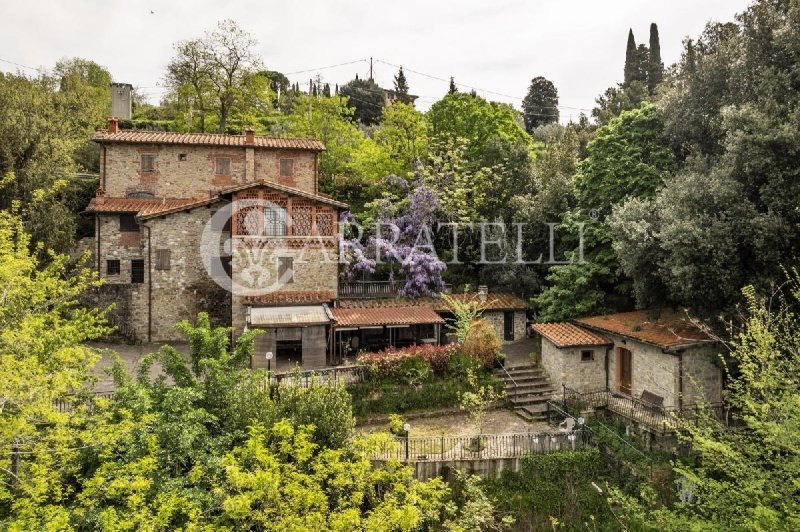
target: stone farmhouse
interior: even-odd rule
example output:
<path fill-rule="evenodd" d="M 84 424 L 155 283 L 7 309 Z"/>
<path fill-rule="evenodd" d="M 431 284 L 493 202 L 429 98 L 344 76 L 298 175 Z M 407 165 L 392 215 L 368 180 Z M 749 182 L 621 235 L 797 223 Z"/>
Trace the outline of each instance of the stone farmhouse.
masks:
<path fill-rule="evenodd" d="M 717 360 L 718 347 L 715 341 L 679 313 L 671 310 L 653 311 L 641 310 L 576 319 L 572 322 L 534 324 L 532 328 L 541 338 L 541 363 L 555 384 L 561 384 L 579 392 L 606 390 L 643 399 L 658 406 L 681 409 L 686 406 L 702 402 L 714 404 L 720 403 L 723 383 L 721 367 Z"/>
<path fill-rule="evenodd" d="M 338 363 L 355 350 L 445 341 L 444 319 L 448 312 L 439 299 L 405 300 L 394 297 L 401 286 L 392 282 L 343 283 L 340 279 L 338 228 L 339 214 L 349 206 L 318 191 L 318 156 L 326 148 L 318 139 L 259 137 L 250 128 L 242 135 L 182 133 L 120 129 L 117 118 L 111 118 L 107 130 L 98 130 L 93 139 L 100 147 L 100 187 L 85 212 L 94 217 L 93 263 L 104 283 L 95 296 L 97 305 L 114 304 L 113 322 L 124 327 L 132 339 L 143 342 L 168 342 L 182 339 L 174 324 L 182 320 L 193 321 L 200 312 L 207 312 L 215 324 L 232 327 L 234 338 L 249 327 L 265 330 L 257 341 L 252 367 L 267 366 L 266 352 L 273 353 L 272 368 L 287 368 L 295 364 L 311 369 Z M 512 341 L 525 336 L 525 303 L 512 295 L 488 295 L 485 289 L 480 293 L 461 294 L 456 297 L 481 298 L 487 303 L 486 316 L 505 340 Z"/>

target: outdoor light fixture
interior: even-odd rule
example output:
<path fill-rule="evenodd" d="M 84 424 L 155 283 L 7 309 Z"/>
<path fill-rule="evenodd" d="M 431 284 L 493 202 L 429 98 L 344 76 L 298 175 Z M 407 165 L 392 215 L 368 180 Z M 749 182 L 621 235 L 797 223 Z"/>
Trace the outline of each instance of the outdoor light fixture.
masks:
<path fill-rule="evenodd" d="M 409 423 L 405 423 L 403 427 L 404 430 L 407 435 L 410 432 L 411 426 Z"/>
<path fill-rule="evenodd" d="M 585 424 L 585 419 L 583 417 L 579 417 L 578 419 L 577 417 L 577 424 L 581 425 Z"/>
<path fill-rule="evenodd" d="M 271 369 L 271 361 L 273 358 L 273 352 L 271 351 L 267 351 L 265 356 L 268 364 L 268 373 Z"/>

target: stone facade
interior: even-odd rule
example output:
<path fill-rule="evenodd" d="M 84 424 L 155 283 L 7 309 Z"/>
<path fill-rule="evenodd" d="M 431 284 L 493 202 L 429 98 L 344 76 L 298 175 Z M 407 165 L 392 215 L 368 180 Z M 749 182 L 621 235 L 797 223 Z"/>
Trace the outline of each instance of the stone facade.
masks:
<path fill-rule="evenodd" d="M 231 186 L 262 180 L 279 183 L 313 193 L 317 192 L 316 178 L 317 162 L 316 152 L 293 150 L 260 149 L 240 147 L 111 143 L 103 146 L 101 153 L 101 182 L 106 196 L 123 198 L 133 194 L 147 193 L 157 197 L 205 199 L 212 193 Z M 219 156 L 230 159 L 230 175 L 216 175 L 216 160 Z M 293 177 L 280 176 L 280 159 L 292 159 Z M 154 169 L 150 172 L 143 172 L 141 166 L 141 155 L 154 155 Z"/>
<path fill-rule="evenodd" d="M 614 342 L 613 346 L 566 347 L 558 348 L 548 339 L 542 337 L 541 362 L 553 382 L 584 392 L 608 388 L 616 392 L 621 392 L 619 360 L 619 349 L 628 349 L 631 353 L 631 395 L 638 398 L 645 390 L 664 398 L 664 407 L 678 407 L 681 403 L 680 398 L 682 389 L 682 405 L 688 405 L 703 401 L 714 403 L 721 403 L 722 381 L 722 370 L 715 362 L 717 351 L 712 346 L 700 345 L 686 348 L 681 352 L 669 352 L 660 347 L 610 333 L 603 333 Z M 582 360 L 582 351 L 593 351 L 593 359 Z"/>
<path fill-rule="evenodd" d="M 565 385 L 578 391 L 585 392 L 606 389 L 605 359 L 607 350 L 606 346 L 567 347 L 558 349 L 549 339 L 542 338 L 540 358 L 542 364 L 549 376 L 552 383 L 558 386 Z M 591 353 L 591 357 L 582 357 L 583 352 Z"/>
<path fill-rule="evenodd" d="M 483 312 L 483 317 L 492 324 L 499 338 L 505 342 L 516 341 L 525 338 L 526 334 L 526 311 L 521 309 L 511 311 L 495 310 L 487 310 Z M 512 312 L 514 323 L 514 336 L 512 340 L 505 340 L 505 312 Z"/>
<path fill-rule="evenodd" d="M 683 392 L 683 405 L 695 403 L 702 397 L 709 402 L 716 403 L 721 402 L 722 370 L 714 361 L 715 348 L 705 345 L 700 345 L 687 348 L 681 353 L 668 352 L 660 347 L 612 334 L 605 333 L 614 343 L 614 347 L 609 353 L 609 385 L 612 390 L 620 391 L 618 356 L 620 347 L 632 352 L 632 362 L 631 395 L 638 397 L 645 390 L 664 397 L 664 407 L 677 407 L 680 403 L 681 388 Z M 681 380 L 681 360 L 683 360 L 683 376 Z"/>
<path fill-rule="evenodd" d="M 98 215 L 99 269 L 101 277 L 106 284 L 128 285 L 126 296 L 130 300 L 118 303 L 128 309 L 128 319 L 140 341 L 168 341 L 181 339 L 181 335 L 174 329 L 174 324 L 183 320 L 193 321 L 199 312 L 208 312 L 216 325 L 228 325 L 230 321 L 230 298 L 227 290 L 212 279 L 201 258 L 201 236 L 206 224 L 216 207 L 202 207 L 176 213 L 164 217 L 145 221 L 138 232 L 120 232 L 120 215 Z M 132 283 L 132 260 L 142 260 L 144 268 L 142 283 Z M 169 251 L 169 261 L 162 270 L 157 263 L 156 256 L 161 249 Z M 109 274 L 109 260 L 119 260 L 119 274 Z"/>

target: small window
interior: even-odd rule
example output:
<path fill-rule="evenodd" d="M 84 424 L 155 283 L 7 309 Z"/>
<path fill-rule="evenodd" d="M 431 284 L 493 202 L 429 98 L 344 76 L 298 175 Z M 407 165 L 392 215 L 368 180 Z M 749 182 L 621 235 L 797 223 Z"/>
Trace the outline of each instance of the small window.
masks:
<path fill-rule="evenodd" d="M 127 194 L 128 199 L 129 198 L 154 198 L 154 194 L 150 192 L 142 191 L 138 191 L 136 192 L 132 192 Z"/>
<path fill-rule="evenodd" d="M 180 153 L 178 156 L 178 160 L 181 162 L 183 162 L 187 160 L 187 154 L 185 153 Z"/>
<path fill-rule="evenodd" d="M 144 283 L 144 259 L 132 259 L 131 262 L 131 283 Z"/>
<path fill-rule="evenodd" d="M 293 283 L 293 258 L 289 257 L 278 257 L 278 282 L 284 284 Z"/>
<path fill-rule="evenodd" d="M 170 270 L 171 250 L 167 249 L 157 249 L 156 251 L 156 255 L 155 270 Z"/>
<path fill-rule="evenodd" d="M 217 157 L 215 160 L 215 175 L 231 175 L 231 159 L 227 157 Z"/>
<path fill-rule="evenodd" d="M 582 350 L 581 353 L 581 360 L 582 362 L 593 361 L 594 359 L 594 351 L 592 350 Z"/>
<path fill-rule="evenodd" d="M 287 210 L 279 206 L 271 206 L 264 209 L 264 236 L 287 236 Z"/>
<path fill-rule="evenodd" d="M 289 158 L 281 158 L 280 161 L 280 177 L 294 177 L 293 170 L 293 166 L 294 160 Z"/>
<path fill-rule="evenodd" d="M 120 269 L 120 260 L 116 259 L 110 259 L 106 261 L 107 269 L 107 275 L 119 275 L 121 270 Z"/>
<path fill-rule="evenodd" d="M 140 157 L 140 166 L 141 172 L 155 172 L 155 155 L 151 154 L 142 154 Z"/>
<path fill-rule="evenodd" d="M 131 213 L 124 213 L 119 216 L 120 225 L 119 227 L 121 232 L 139 232 L 140 228 L 135 218 L 135 214 Z"/>

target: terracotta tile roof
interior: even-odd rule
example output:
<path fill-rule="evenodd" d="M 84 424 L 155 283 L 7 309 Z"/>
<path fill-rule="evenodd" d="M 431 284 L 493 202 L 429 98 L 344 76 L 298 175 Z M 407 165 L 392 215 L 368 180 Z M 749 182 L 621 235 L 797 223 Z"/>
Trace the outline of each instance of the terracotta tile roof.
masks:
<path fill-rule="evenodd" d="M 233 186 L 223 189 L 218 192 L 219 195 L 225 195 L 244 190 L 261 186 L 267 187 L 285 193 L 302 197 L 344 209 L 349 208 L 348 204 L 335 200 L 328 195 L 317 193 L 313 193 L 262 179 L 256 182 L 251 182 Z"/>
<path fill-rule="evenodd" d="M 609 333 L 614 333 L 665 348 L 685 347 L 701 343 L 714 341 L 707 334 L 689 321 L 685 313 L 668 310 L 661 310 L 657 316 L 654 312 L 646 310 L 635 311 L 582 318 L 575 320 L 578 324 Z"/>
<path fill-rule="evenodd" d="M 134 213 L 141 217 L 161 215 L 198 206 L 209 204 L 220 200 L 216 197 L 202 200 L 190 199 L 158 198 L 112 198 L 98 197 L 92 199 L 85 212 L 96 213 Z"/>
<path fill-rule="evenodd" d="M 422 306 L 398 306 L 394 307 L 372 308 L 337 308 L 331 309 L 332 315 L 338 326 L 400 325 L 429 324 L 443 324 L 444 320 L 430 308 Z"/>
<path fill-rule="evenodd" d="M 613 345 L 613 342 L 608 338 L 596 332 L 584 328 L 574 324 L 561 322 L 562 323 L 537 323 L 532 326 L 533 330 L 552 342 L 557 347 L 596 346 L 609 345 Z"/>
<path fill-rule="evenodd" d="M 375 299 L 343 299 L 338 302 L 339 308 L 366 308 L 412 306 L 424 306 L 440 312 L 450 310 L 447 304 L 443 299 L 427 297 L 414 299 L 399 297 L 395 298 Z M 524 310 L 527 306 L 522 299 L 510 294 L 489 294 L 486 301 L 486 310 Z M 459 301 L 476 300 L 478 296 L 474 293 L 462 294 L 448 294 Z"/>
<path fill-rule="evenodd" d="M 331 301 L 335 299 L 335 293 L 332 291 L 279 291 L 257 296 L 243 296 L 243 303 L 248 305 L 257 304 L 275 304 L 304 303 L 308 304 L 315 303 L 323 303 Z"/>
<path fill-rule="evenodd" d="M 99 130 L 94 134 L 93 141 L 100 143 L 165 144 L 186 145 L 245 147 L 245 135 L 236 135 L 209 133 L 189 133 L 137 130 L 120 130 L 116 133 L 110 133 L 106 130 Z M 284 138 L 276 137 L 254 136 L 254 148 L 291 149 L 318 151 L 325 151 L 325 146 L 320 140 L 308 138 Z"/>

